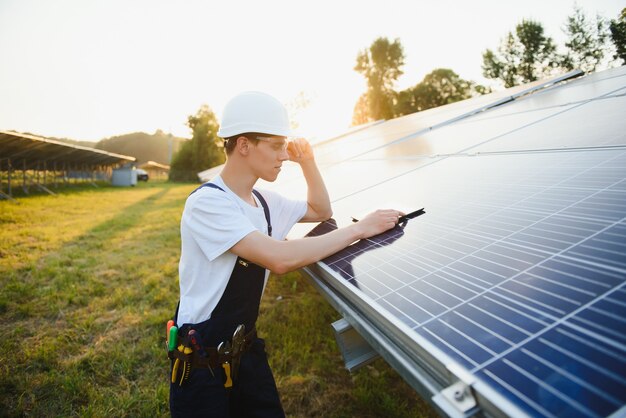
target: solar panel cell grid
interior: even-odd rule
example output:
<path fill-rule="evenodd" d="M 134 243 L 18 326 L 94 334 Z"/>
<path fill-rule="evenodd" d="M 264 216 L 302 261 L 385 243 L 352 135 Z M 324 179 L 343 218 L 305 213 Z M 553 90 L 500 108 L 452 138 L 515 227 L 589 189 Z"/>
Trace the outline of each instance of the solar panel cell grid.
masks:
<path fill-rule="evenodd" d="M 625 89 L 621 88 L 612 98 L 597 98 L 593 100 L 581 103 L 557 112 L 540 123 L 530 115 L 527 115 L 532 124 L 528 124 L 524 129 L 513 131 L 499 137 L 484 138 L 489 140 L 471 151 L 477 152 L 497 152 L 536 149 L 557 149 L 565 147 L 584 147 L 621 145 L 626 143 L 626 120 L 623 116 L 623 110 L 626 105 Z"/>
<path fill-rule="evenodd" d="M 357 159 L 369 159 L 404 158 L 411 156 L 447 154 L 456 153 L 474 146 L 482 144 L 491 138 L 498 138 L 523 128 L 539 119 L 548 118 L 558 113 L 566 111 L 562 108 L 551 108 L 530 113 L 512 113 L 505 115 L 496 124 L 491 120 L 475 120 L 471 119 L 442 127 L 432 131 L 425 131 L 411 136 L 406 140 L 367 152 L 358 154 Z"/>
<path fill-rule="evenodd" d="M 470 101 L 462 101 L 383 122 L 382 124 L 377 124 L 349 135 L 342 136 L 335 140 L 325 142 L 316 147 L 316 158 L 322 163 L 337 162 L 352 158 L 366 151 L 373 150 L 408 136 L 412 136 L 418 132 L 427 130 L 432 127 L 458 117 L 469 114 L 484 107 L 499 103 L 513 95 L 525 91 L 529 91 L 544 83 L 544 80 L 478 97 Z"/>
<path fill-rule="evenodd" d="M 540 414 L 546 416 L 607 416 L 624 404 L 626 361 L 624 347 L 615 347 L 603 338 L 598 338 L 566 323 L 552 327 L 526 344 L 503 357 L 498 359 L 476 373 L 480 377 L 489 381 L 501 391 L 515 396 L 519 402 L 525 404 L 533 414 Z"/>
<path fill-rule="evenodd" d="M 556 94 L 566 95 L 570 101 L 583 100 L 588 98 L 590 94 L 602 95 L 621 87 L 624 87 L 626 76 L 622 68 L 617 67 L 612 69 L 587 75 L 583 77 L 571 80 L 564 84 L 552 87 L 543 91 L 539 91 L 535 96 L 540 99 L 544 94 L 556 92 Z"/>
<path fill-rule="evenodd" d="M 448 158 L 342 200 L 335 207 L 339 217 L 357 201 L 383 201 L 409 185 L 415 192 L 405 196 L 410 205 L 426 207 L 426 215 L 409 221 L 406 226 L 360 243 L 323 261 L 371 299 L 383 315 L 391 314 L 529 413 L 550 416 L 571 412 L 580 415 L 606 415 L 626 402 L 626 390 L 607 392 L 599 379 L 607 374 L 601 371 L 585 374 L 587 369 L 596 367 L 597 354 L 583 356 L 587 362 L 583 368 L 573 353 L 554 359 L 555 349 L 543 349 L 546 344 L 575 335 L 598 341 L 591 347 L 563 347 L 574 352 L 598 350 L 621 356 L 622 362 L 609 367 L 603 363 L 597 364 L 597 370 L 618 370 L 617 376 L 626 376 L 623 361 L 626 356 L 626 293 L 623 288 L 626 277 L 626 179 L 626 151 L 616 150 L 557 153 L 544 153 Z M 471 191 L 464 187 L 467 178 L 471 178 Z"/>

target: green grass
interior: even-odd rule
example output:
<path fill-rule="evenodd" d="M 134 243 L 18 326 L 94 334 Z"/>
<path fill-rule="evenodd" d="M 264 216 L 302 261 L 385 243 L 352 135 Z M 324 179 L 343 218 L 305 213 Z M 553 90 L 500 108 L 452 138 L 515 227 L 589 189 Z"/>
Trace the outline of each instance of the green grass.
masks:
<path fill-rule="evenodd" d="M 123 188 L 82 186 L 59 190 L 58 196 L 38 195 L 19 198 L 16 202 L 0 200 L 0 416 L 28 416 L 145 417 L 168 416 L 168 364 L 164 348 L 165 324 L 172 314 L 178 298 L 177 270 L 180 251 L 179 223 L 184 201 L 194 185 L 149 182 L 133 188 Z M 297 417 L 419 417 L 436 415 L 387 364 L 379 360 L 351 375 L 345 370 L 329 324 L 340 317 L 298 272 L 279 277 L 272 276 L 263 299 L 258 329 L 267 342 L 271 362 L 287 415 Z"/>

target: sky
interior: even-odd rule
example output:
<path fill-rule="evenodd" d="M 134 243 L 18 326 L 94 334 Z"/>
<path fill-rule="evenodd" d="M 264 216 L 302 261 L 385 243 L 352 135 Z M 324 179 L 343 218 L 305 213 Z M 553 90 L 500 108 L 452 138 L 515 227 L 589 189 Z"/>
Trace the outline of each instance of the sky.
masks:
<path fill-rule="evenodd" d="M 363 76 L 353 70 L 357 55 L 377 38 L 400 39 L 405 55 L 404 73 L 396 84 L 397 91 L 415 85 L 434 68 L 450 68 L 463 78 L 498 87 L 481 75 L 482 54 L 486 48 L 497 49 L 501 39 L 523 19 L 533 19 L 543 24 L 546 34 L 562 45 L 564 41 L 563 24 L 573 10 L 574 0 L 480 0 L 466 1 L 378 0 L 255 1 L 173 0 L 0 0 L 0 130 L 13 130 L 46 136 L 92 141 L 138 131 L 152 133 L 159 129 L 177 136 L 191 137 L 185 121 L 205 103 L 220 117 L 225 103 L 240 91 L 257 90 L 272 94 L 292 109 L 299 98 L 305 98 L 309 105 L 293 114 L 302 135 L 315 141 L 349 128 L 354 104 L 367 87 Z M 576 0 L 589 17 L 598 14 L 614 20 L 625 5 L 623 0 Z"/>

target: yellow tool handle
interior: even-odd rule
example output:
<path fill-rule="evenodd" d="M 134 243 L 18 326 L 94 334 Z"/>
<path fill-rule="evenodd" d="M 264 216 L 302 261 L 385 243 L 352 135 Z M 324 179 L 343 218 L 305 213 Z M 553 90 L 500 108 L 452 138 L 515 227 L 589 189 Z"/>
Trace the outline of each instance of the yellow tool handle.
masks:
<path fill-rule="evenodd" d="M 183 371 L 180 375 L 180 382 L 178 382 L 178 386 L 182 386 L 184 380 L 189 378 L 189 374 L 191 371 L 191 364 L 184 361 L 183 364 Z M 186 354 L 190 354 L 194 351 L 189 347 L 184 347 L 184 349 L 182 343 L 181 345 L 178 346 L 178 351 L 181 351 Z M 176 359 L 177 362 L 181 359 Z M 171 383 L 174 383 L 173 379 Z"/>
<path fill-rule="evenodd" d="M 180 364 L 180 359 L 176 357 L 172 371 L 171 382 L 175 384 Z M 188 354 L 192 352 L 192 349 L 188 347 L 184 347 L 182 344 L 178 346 L 178 351 L 185 353 L 183 354 Z M 185 362 L 185 368 L 183 371 L 183 376 L 184 378 L 184 373 L 186 370 L 187 366 Z M 181 377 L 181 381 L 182 383 L 182 379 Z"/>
<path fill-rule="evenodd" d="M 226 382 L 224 383 L 224 387 L 227 388 L 228 388 L 232 387 L 233 383 L 231 377 L 231 369 L 230 364 L 226 362 L 227 363 L 223 363 L 222 366 L 224 368 L 226 376 Z"/>
<path fill-rule="evenodd" d="M 187 362 L 183 362 L 183 368 L 180 379 L 179 386 L 182 386 L 184 380 L 188 379 L 191 369 L 191 364 Z M 184 347 L 184 354 L 189 354 L 193 352 L 193 350 L 192 349 L 188 347 Z M 182 346 L 182 344 L 179 348 L 180 351 Z"/>
<path fill-rule="evenodd" d="M 172 371 L 171 382 L 175 384 L 176 380 L 178 370 L 180 363 L 180 359 L 176 358 Z"/>
<path fill-rule="evenodd" d="M 182 386 L 183 380 L 185 379 L 185 375 L 187 372 L 188 364 L 185 362 L 183 362 L 183 369 L 181 374 L 180 383 L 179 381 L 179 386 Z"/>

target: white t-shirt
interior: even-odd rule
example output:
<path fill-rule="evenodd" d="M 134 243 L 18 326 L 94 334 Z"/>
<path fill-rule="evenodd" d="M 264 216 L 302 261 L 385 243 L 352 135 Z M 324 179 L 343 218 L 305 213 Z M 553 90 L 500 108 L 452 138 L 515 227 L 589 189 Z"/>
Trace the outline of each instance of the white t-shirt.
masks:
<path fill-rule="evenodd" d="M 210 181 L 225 191 L 205 186 L 188 197 L 181 220 L 181 257 L 179 265 L 180 303 L 177 324 L 196 323 L 207 320 L 223 295 L 237 259 L 236 255 L 229 251 L 235 244 L 253 231 L 257 230 L 267 235 L 267 223 L 262 205 L 254 195 L 258 207 L 252 206 L 240 198 L 226 186 L 220 176 Z M 307 202 L 290 200 L 274 192 L 264 190 L 260 192 L 269 206 L 272 229 L 272 238 L 279 240 L 283 240 L 291 228 L 306 214 Z M 270 272 L 266 270 L 266 282 Z"/>

